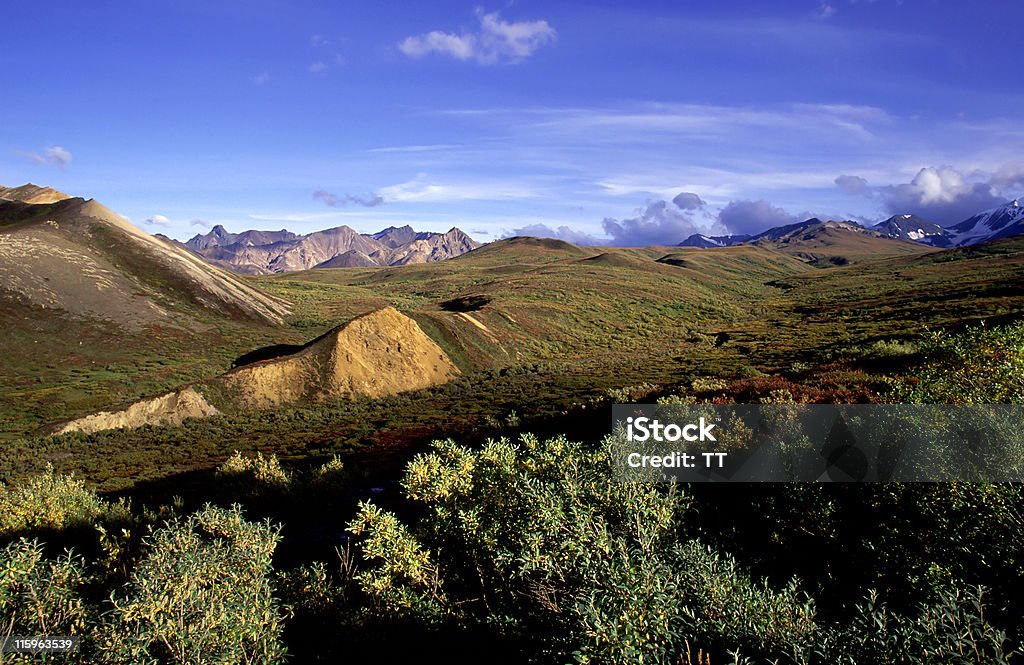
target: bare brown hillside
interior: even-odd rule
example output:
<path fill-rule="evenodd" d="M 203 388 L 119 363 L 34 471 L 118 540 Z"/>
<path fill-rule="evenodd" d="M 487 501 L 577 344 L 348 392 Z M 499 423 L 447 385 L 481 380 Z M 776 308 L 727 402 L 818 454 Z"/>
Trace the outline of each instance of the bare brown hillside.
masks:
<path fill-rule="evenodd" d="M 0 199 L 6 199 L 12 201 L 18 201 L 30 204 L 39 204 L 52 203 L 72 197 L 50 187 L 39 186 L 32 183 L 28 183 L 17 187 L 8 187 L 0 186 Z"/>
<path fill-rule="evenodd" d="M 416 322 L 390 306 L 362 316 L 332 330 L 293 355 L 240 367 L 220 378 L 242 408 L 264 408 L 303 401 L 321 402 L 358 396 L 379 397 L 444 384 L 460 372 L 442 349 L 421 330 Z"/>
<path fill-rule="evenodd" d="M 259 291 L 232 273 L 209 264 L 176 244 L 151 236 L 96 201 L 67 197 L 53 190 L 27 185 L 2 191 L 22 199 L 0 198 L 0 299 L 12 307 L 27 307 L 25 315 L 37 316 L 48 311 L 80 319 L 110 320 L 130 329 L 153 324 L 187 326 L 198 307 L 217 314 L 278 324 L 289 310 L 288 302 Z M 25 201 L 59 197 L 56 201 L 31 203 Z"/>

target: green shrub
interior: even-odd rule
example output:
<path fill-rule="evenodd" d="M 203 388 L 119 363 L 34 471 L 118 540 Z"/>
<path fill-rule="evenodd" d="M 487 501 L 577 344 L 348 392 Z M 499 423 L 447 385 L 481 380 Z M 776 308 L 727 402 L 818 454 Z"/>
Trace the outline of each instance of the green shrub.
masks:
<path fill-rule="evenodd" d="M 104 637 L 104 655 L 106 662 L 121 663 L 155 662 L 200 663 L 282 663 L 286 653 L 280 639 L 284 613 L 271 591 L 272 568 L 271 557 L 279 539 L 279 529 L 269 523 L 246 522 L 237 506 L 229 510 L 209 506 L 189 517 L 172 521 L 149 537 L 144 556 L 132 572 L 126 591 L 113 595 Z"/>
<path fill-rule="evenodd" d="M 255 457 L 246 457 L 236 450 L 233 455 L 217 469 L 217 475 L 227 480 L 244 483 L 256 489 L 262 489 L 271 488 L 280 490 L 290 488 L 292 481 L 291 475 L 282 468 L 276 455 L 272 454 L 265 458 L 261 452 L 257 452 Z"/>
<path fill-rule="evenodd" d="M 691 388 L 695 393 L 718 392 L 726 390 L 728 386 L 728 381 L 720 378 L 710 377 L 699 377 L 692 380 Z"/>
<path fill-rule="evenodd" d="M 360 588 L 371 600 L 375 609 L 386 614 L 403 616 L 409 614 L 421 619 L 433 619 L 447 614 L 438 571 L 430 555 L 399 521 L 393 514 L 384 511 L 368 502 L 360 503 L 359 513 L 349 526 L 353 534 L 366 537 L 362 544 L 362 553 L 365 559 L 373 565 L 357 577 Z"/>
<path fill-rule="evenodd" d="M 933 403 L 1024 403 L 1024 321 L 1013 324 L 1001 327 L 974 326 L 960 333 L 936 332 L 930 334 L 921 344 L 920 351 L 928 360 L 898 384 L 895 401 Z"/>
<path fill-rule="evenodd" d="M 949 587 L 942 589 L 935 601 L 920 604 L 916 613 L 909 615 L 893 613 L 872 590 L 865 602 L 857 606 L 857 612 L 850 624 L 841 630 L 834 629 L 824 633 L 814 651 L 817 662 L 825 662 L 843 665 L 886 665 L 897 663 L 911 665 L 972 665 L 978 663 L 1007 665 L 1012 654 L 1005 651 L 1006 634 L 986 621 L 982 588 L 961 589 Z"/>
<path fill-rule="evenodd" d="M 323 484 L 330 485 L 339 483 L 344 477 L 345 470 L 344 465 L 340 458 L 335 455 L 330 460 L 315 468 L 312 474 L 311 482 L 315 484 Z"/>
<path fill-rule="evenodd" d="M 913 341 L 907 340 L 892 340 L 877 340 L 865 349 L 864 354 L 866 357 L 876 359 L 893 359 L 912 356 L 919 352 L 919 345 Z"/>
<path fill-rule="evenodd" d="M 719 555 L 686 535 L 686 514 L 690 501 L 677 487 L 612 482 L 609 450 L 576 444 L 561 437 L 542 442 L 526 434 L 515 444 L 507 440 L 491 441 L 476 452 L 449 441 L 435 443 L 432 452 L 418 456 L 408 465 L 403 483 L 407 497 L 425 508 L 424 517 L 411 529 L 372 504 L 364 504 L 352 530 L 365 538 L 361 546 L 368 566 L 358 575 L 362 588 L 379 609 L 435 619 L 442 615 L 466 622 L 483 621 L 542 641 L 556 658 L 574 657 L 578 662 L 675 662 L 689 642 L 765 652 L 789 653 L 807 643 L 815 630 L 813 605 L 792 585 L 779 592 L 752 582 L 731 558 Z"/>
<path fill-rule="evenodd" d="M 84 635 L 95 617 L 83 596 L 83 590 L 87 582 L 84 559 L 67 551 L 56 559 L 45 559 L 41 543 L 20 538 L 0 549 L 0 638 L 15 635 L 65 636 Z M 40 658 L 67 661 L 67 657 L 63 655 L 42 656 L 5 654 L 0 656 L 0 662 L 39 662 Z"/>
<path fill-rule="evenodd" d="M 110 508 L 95 492 L 85 487 L 84 481 L 68 476 L 55 474 L 52 465 L 48 465 L 44 473 L 31 477 L 21 484 L 13 487 L 8 487 L 0 483 L 0 537 L 26 532 L 44 530 L 58 530 L 92 525 L 100 515 Z"/>

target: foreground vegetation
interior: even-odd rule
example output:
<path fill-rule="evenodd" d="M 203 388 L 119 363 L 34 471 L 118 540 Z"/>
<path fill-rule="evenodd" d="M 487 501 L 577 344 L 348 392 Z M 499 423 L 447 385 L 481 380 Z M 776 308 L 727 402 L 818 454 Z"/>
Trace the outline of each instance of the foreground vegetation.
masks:
<path fill-rule="evenodd" d="M 1024 590 L 1024 495 L 1017 484 L 700 486 L 620 484 L 612 481 L 606 442 L 582 428 L 566 436 L 524 434 L 519 413 L 491 419 L 489 440 L 443 438 L 409 460 L 399 454 L 400 481 L 361 475 L 349 459 L 285 465 L 275 454 L 228 454 L 200 493 L 165 501 L 100 497 L 81 479 L 47 469 L 0 488 L 0 634 L 82 635 L 83 652 L 72 656 L 6 656 L 7 662 L 226 663 L 329 662 L 366 656 L 385 663 L 411 660 L 612 663 L 1019 663 Z M 1024 324 L 980 327 L 863 347 L 864 363 L 911 369 L 870 378 L 871 391 L 828 390 L 810 368 L 794 368 L 790 378 L 686 379 L 686 396 L 723 401 L 877 398 L 921 402 L 1021 402 L 1024 395 Z M 615 399 L 653 397 L 654 385 L 613 393 Z"/>

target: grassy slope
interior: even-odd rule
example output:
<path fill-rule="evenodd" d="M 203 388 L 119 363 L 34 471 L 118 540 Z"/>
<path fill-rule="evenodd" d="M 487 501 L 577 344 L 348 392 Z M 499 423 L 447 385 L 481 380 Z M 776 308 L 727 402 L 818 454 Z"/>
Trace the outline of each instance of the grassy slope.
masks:
<path fill-rule="evenodd" d="M 807 260 L 818 265 L 842 264 L 853 263 L 887 257 L 904 257 L 926 253 L 928 248 L 918 243 L 889 238 L 879 237 L 862 232 L 828 226 L 822 226 L 792 235 L 775 241 L 767 240 L 757 241 L 757 245 Z"/>
<path fill-rule="evenodd" d="M 152 252 L 115 225 L 80 214 L 81 199 L 71 199 L 52 204 L 25 206 L 9 202 L 0 207 L 0 231 L 31 231 L 51 218 L 59 219 L 60 231 L 46 229 L 39 237 L 51 245 L 69 248 L 106 266 L 113 279 L 126 279 L 132 286 L 127 292 L 91 287 L 92 275 L 80 274 L 78 267 L 46 257 L 50 262 L 42 271 L 38 257 L 20 257 L 22 270 L 52 276 L 47 285 L 77 279 L 107 309 L 104 320 L 76 318 L 58 307 L 39 307 L 0 283 L 0 397 L 0 440 L 7 439 L 49 423 L 127 402 L 216 374 L 230 367 L 231 360 L 253 348 L 271 343 L 305 341 L 304 332 L 261 323 L 237 308 L 223 313 L 199 304 L 206 296 L 180 271 L 154 260 Z M 148 302 L 154 302 L 170 315 L 163 319 L 149 316 Z"/>
<path fill-rule="evenodd" d="M 758 314 L 757 300 L 764 291 L 763 281 L 797 275 L 810 269 L 804 263 L 771 251 L 750 247 L 727 248 L 716 255 L 682 252 L 676 248 L 628 250 L 577 247 L 556 241 L 516 239 L 497 243 L 445 263 L 374 269 L 319 270 L 260 280 L 262 288 L 300 303 L 301 317 L 315 316 L 325 324 L 386 302 L 400 308 L 440 333 L 440 340 L 454 356 L 464 355 L 465 369 L 500 366 L 510 363 L 560 360 L 666 349 L 694 332 L 712 331 L 723 322 L 743 321 Z M 479 325 L 456 312 L 445 311 L 442 302 L 466 295 L 481 295 L 491 299 L 484 308 L 468 313 Z M 688 255 L 690 264 L 682 266 L 657 261 L 665 256 Z M 347 299 L 338 299 L 347 286 Z"/>

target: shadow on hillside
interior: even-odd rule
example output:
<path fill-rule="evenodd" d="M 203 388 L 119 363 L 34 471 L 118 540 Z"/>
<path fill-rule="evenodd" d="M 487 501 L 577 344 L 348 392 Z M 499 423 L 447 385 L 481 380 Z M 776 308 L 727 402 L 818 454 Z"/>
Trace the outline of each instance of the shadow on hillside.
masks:
<path fill-rule="evenodd" d="M 484 295 L 468 295 L 451 299 L 440 303 L 441 308 L 446 311 L 455 312 L 467 312 L 478 311 L 491 302 L 491 298 Z"/>
<path fill-rule="evenodd" d="M 305 345 L 283 344 L 274 344 L 256 349 L 240 356 L 233 361 L 232 368 L 281 357 L 291 355 L 303 349 Z"/>

